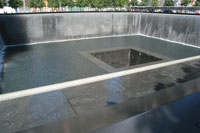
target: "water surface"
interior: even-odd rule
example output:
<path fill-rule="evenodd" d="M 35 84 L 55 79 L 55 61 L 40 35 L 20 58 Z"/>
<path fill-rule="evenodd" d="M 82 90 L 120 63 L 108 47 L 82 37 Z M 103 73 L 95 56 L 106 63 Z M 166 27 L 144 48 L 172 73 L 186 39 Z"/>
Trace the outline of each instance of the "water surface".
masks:
<path fill-rule="evenodd" d="M 58 83 L 89 77 L 108 73 L 107 71 L 101 68 L 81 55 L 80 52 L 96 50 L 104 49 L 108 48 L 127 47 L 131 46 L 149 51 L 164 56 L 168 57 L 172 59 L 179 59 L 194 56 L 200 54 L 200 49 L 180 44 L 137 35 L 138 36 L 114 37 L 105 38 L 82 40 L 61 42 L 40 44 L 32 45 L 28 46 L 26 45 L 22 46 L 10 47 L 6 48 L 5 53 L 4 65 L 3 78 L 3 84 L 2 88 L 1 93 L 5 93 L 37 87 Z"/>

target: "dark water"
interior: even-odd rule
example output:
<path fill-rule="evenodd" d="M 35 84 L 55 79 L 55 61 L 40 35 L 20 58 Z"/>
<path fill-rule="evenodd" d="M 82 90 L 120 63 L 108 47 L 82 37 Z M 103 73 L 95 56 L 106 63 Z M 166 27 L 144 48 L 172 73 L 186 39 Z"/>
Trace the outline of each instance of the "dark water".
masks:
<path fill-rule="evenodd" d="M 145 64 L 151 62 L 163 60 L 154 56 L 141 51 L 139 51 L 132 49 L 119 49 L 117 50 L 107 51 L 94 53 L 90 54 L 93 55 L 96 59 L 100 60 L 116 69 L 121 68 L 135 66 L 141 64 Z"/>
<path fill-rule="evenodd" d="M 3 75 L 3 84 L 2 88 L 1 93 L 6 93 L 21 90 L 52 84 L 93 76 L 109 73 L 93 63 L 82 56 L 79 52 L 98 50 L 108 48 L 126 47 L 131 46 L 139 48 L 159 54 L 173 59 L 179 59 L 192 56 L 199 55 L 200 53 L 200 49 L 195 48 L 165 41 L 141 36 L 130 36 L 128 37 L 115 37 L 98 39 L 82 40 L 63 42 L 33 45 L 29 46 L 25 46 L 11 47 L 7 48 L 5 52 L 4 68 Z"/>

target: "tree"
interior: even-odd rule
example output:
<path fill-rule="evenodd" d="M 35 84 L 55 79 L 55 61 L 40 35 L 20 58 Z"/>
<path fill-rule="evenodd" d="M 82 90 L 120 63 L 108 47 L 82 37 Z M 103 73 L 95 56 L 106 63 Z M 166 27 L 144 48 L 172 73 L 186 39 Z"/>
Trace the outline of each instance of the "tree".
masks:
<path fill-rule="evenodd" d="M 76 2 L 76 6 L 79 7 L 84 7 L 84 0 L 77 0 Z"/>
<path fill-rule="evenodd" d="M 29 7 L 32 8 L 41 8 L 45 6 L 44 2 L 41 0 L 30 0 L 29 3 Z"/>
<path fill-rule="evenodd" d="M 97 8 L 98 4 L 98 1 L 97 3 L 98 0 L 91 0 L 91 7 L 93 8 Z"/>
<path fill-rule="evenodd" d="M 72 8 L 73 7 L 75 6 L 75 2 L 72 0 L 68 0 L 67 2 L 67 6 Z"/>
<path fill-rule="evenodd" d="M 158 0 L 152 0 L 151 5 L 152 6 L 159 6 L 159 4 Z"/>
<path fill-rule="evenodd" d="M 113 3 L 113 7 L 116 8 L 117 6 L 117 2 L 116 1 L 118 0 L 114 0 L 112 1 Z"/>
<path fill-rule="evenodd" d="M 195 6 L 200 6 L 200 0 L 196 0 Z"/>
<path fill-rule="evenodd" d="M 147 6 L 147 0 L 142 0 L 142 2 L 138 5 L 141 6 Z"/>
<path fill-rule="evenodd" d="M 62 6 L 67 6 L 68 0 L 62 0 L 60 1 Z"/>
<path fill-rule="evenodd" d="M 113 7 L 113 0 L 103 0 L 103 7 L 107 7 L 105 8 L 109 7 Z"/>
<path fill-rule="evenodd" d="M 137 0 L 131 0 L 130 3 L 131 6 L 138 6 L 138 4 Z"/>
<path fill-rule="evenodd" d="M 27 5 L 31 8 L 33 8 L 37 7 L 37 5 L 36 0 L 30 0 L 29 3 L 29 5 Z"/>
<path fill-rule="evenodd" d="M 61 5 L 63 6 L 74 7 L 75 5 L 74 1 L 72 0 L 61 0 Z"/>
<path fill-rule="evenodd" d="M 101 9 L 102 8 L 104 7 L 104 1 L 102 0 L 96 0 L 96 7 Z"/>
<path fill-rule="evenodd" d="M 175 2 L 172 0 L 165 0 L 164 6 L 174 6 Z"/>
<path fill-rule="evenodd" d="M 48 7 L 56 8 L 59 7 L 59 0 L 48 0 Z"/>
<path fill-rule="evenodd" d="M 84 0 L 84 7 L 88 7 L 88 10 L 90 6 L 91 8 L 91 1 L 89 0 Z"/>
<path fill-rule="evenodd" d="M 191 1 L 192 0 L 183 0 L 182 5 L 187 6 Z"/>
<path fill-rule="evenodd" d="M 39 8 L 45 7 L 45 3 L 41 0 L 40 0 L 39 4 Z"/>
<path fill-rule="evenodd" d="M 96 8 L 98 3 L 97 2 L 96 0 L 84 0 L 84 4 L 87 8 L 88 6 L 88 11 L 90 7 L 91 8 L 92 6 L 92 8 Z"/>
<path fill-rule="evenodd" d="M 23 6 L 23 4 L 22 0 L 9 0 L 8 4 L 9 2 L 9 6 L 11 6 L 13 8 L 17 8 Z"/>
<path fill-rule="evenodd" d="M 128 5 L 128 0 L 117 0 L 115 1 L 116 3 L 114 4 L 118 7 L 120 7 L 120 8 Z"/>
<path fill-rule="evenodd" d="M 0 0 L 0 8 L 3 8 L 4 4 L 4 0 Z"/>

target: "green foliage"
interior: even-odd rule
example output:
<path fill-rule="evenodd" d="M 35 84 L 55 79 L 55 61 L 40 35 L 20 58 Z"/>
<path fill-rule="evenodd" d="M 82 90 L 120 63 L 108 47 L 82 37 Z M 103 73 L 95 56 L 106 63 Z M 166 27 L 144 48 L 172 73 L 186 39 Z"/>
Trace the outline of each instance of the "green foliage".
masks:
<path fill-rule="evenodd" d="M 200 0 L 197 0 L 195 4 L 195 6 L 200 6 Z"/>
<path fill-rule="evenodd" d="M 102 0 L 97 0 L 96 5 L 97 8 L 102 8 L 106 5 L 104 5 L 104 1 Z"/>
<path fill-rule="evenodd" d="M 152 6 L 159 6 L 159 4 L 158 0 L 152 0 L 151 5 Z"/>
<path fill-rule="evenodd" d="M 89 7 L 98 8 L 115 7 L 120 7 L 127 6 L 129 2 L 129 0 L 75 0 L 77 1 L 73 0 L 60 0 L 61 4 L 61 6 L 65 6 L 72 7 L 76 6 L 79 7 Z M 48 0 L 48 6 L 51 7 L 59 7 L 59 0 Z M 30 7 L 38 6 L 37 0 L 31 0 L 32 2 L 30 3 Z M 136 1 L 138 0 L 134 0 Z"/>
<path fill-rule="evenodd" d="M 92 7 L 99 8 L 107 7 L 108 5 L 106 4 L 110 4 L 110 1 L 112 4 L 112 1 L 106 0 L 90 0 L 88 5 L 87 3 L 86 6 Z"/>
<path fill-rule="evenodd" d="M 182 5 L 187 6 L 191 1 L 192 0 L 183 0 Z"/>
<path fill-rule="evenodd" d="M 60 1 L 62 6 L 67 6 L 68 0 L 62 0 Z"/>
<path fill-rule="evenodd" d="M 29 3 L 29 7 L 32 8 L 41 8 L 45 6 L 44 2 L 40 0 L 30 0 Z"/>
<path fill-rule="evenodd" d="M 15 8 L 23 6 L 23 4 L 22 0 L 9 0 L 8 4 L 9 2 L 9 6 L 12 6 L 10 7 Z"/>
<path fill-rule="evenodd" d="M 115 3 L 116 6 L 121 7 L 129 5 L 128 4 L 128 0 L 116 0 Z"/>
<path fill-rule="evenodd" d="M 139 4 L 137 5 L 140 6 L 147 6 L 148 2 L 147 4 L 147 0 L 141 0 L 143 1 Z"/>
<path fill-rule="evenodd" d="M 98 8 L 102 8 L 105 7 L 103 8 L 108 7 L 114 7 L 115 5 L 115 1 L 117 0 L 90 0 L 89 3 L 90 1 L 89 7 L 94 7 L 92 8 L 96 7 Z"/>
<path fill-rule="evenodd" d="M 164 6 L 174 6 L 175 2 L 172 0 L 165 0 Z"/>
<path fill-rule="evenodd" d="M 0 0 L 0 8 L 3 8 L 4 4 L 4 0 Z"/>
<path fill-rule="evenodd" d="M 113 7 L 114 5 L 114 1 L 112 0 L 104 0 L 104 7 Z"/>
<path fill-rule="evenodd" d="M 91 0 L 91 6 L 92 8 L 96 8 L 97 6 L 97 0 Z"/>
<path fill-rule="evenodd" d="M 137 0 L 131 0 L 130 3 L 131 6 L 138 6 L 138 4 Z"/>
<path fill-rule="evenodd" d="M 75 2 L 72 0 L 68 0 L 67 5 L 67 6 L 72 7 L 76 6 L 75 5 Z"/>
<path fill-rule="evenodd" d="M 89 7 L 90 5 L 90 0 L 84 0 L 84 5 L 83 3 L 84 7 Z"/>
<path fill-rule="evenodd" d="M 74 7 L 75 6 L 75 2 L 72 0 L 61 0 L 61 5 L 63 6 Z"/>
<path fill-rule="evenodd" d="M 112 0 L 112 3 L 113 7 L 117 7 L 118 5 L 117 4 L 117 0 Z"/>
<path fill-rule="evenodd" d="M 59 1 L 57 0 L 47 0 L 48 2 L 48 7 L 56 8 L 59 7 Z"/>
<path fill-rule="evenodd" d="M 77 0 L 76 2 L 76 6 L 79 7 L 84 7 L 85 6 L 85 2 L 84 1 L 86 0 Z"/>

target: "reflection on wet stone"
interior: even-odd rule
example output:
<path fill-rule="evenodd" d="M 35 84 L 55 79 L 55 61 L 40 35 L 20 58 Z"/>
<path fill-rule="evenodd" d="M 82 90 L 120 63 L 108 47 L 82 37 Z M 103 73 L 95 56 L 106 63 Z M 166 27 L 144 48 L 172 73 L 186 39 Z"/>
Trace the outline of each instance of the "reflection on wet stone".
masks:
<path fill-rule="evenodd" d="M 119 103 L 121 103 L 123 100 L 123 91 L 125 91 L 125 88 L 121 85 L 120 80 L 122 80 L 118 77 L 119 78 L 110 79 L 106 81 L 107 83 L 107 87 L 109 91 L 109 92 L 108 96 L 107 94 L 108 100 L 107 102 L 108 106 L 113 105 Z"/>
<path fill-rule="evenodd" d="M 179 83 L 182 83 L 187 81 L 195 79 L 200 77 L 200 61 L 199 61 L 195 63 L 190 65 L 191 66 L 187 65 L 189 66 L 182 67 L 182 69 L 186 74 L 183 78 L 177 79 L 178 84 Z"/>
<path fill-rule="evenodd" d="M 189 67 L 189 64 L 193 66 L 196 66 L 197 61 L 192 61 L 194 62 L 189 62 L 185 64 L 180 64 L 166 67 L 158 69 L 135 74 L 116 78 L 103 81 L 80 86 L 67 89 L 68 90 L 63 90 L 65 94 L 69 99 L 70 102 L 74 108 L 78 113 L 79 114 L 84 114 L 87 112 L 94 111 L 104 107 L 112 106 L 118 103 L 122 103 L 130 99 L 135 98 L 136 98 L 160 91 L 167 88 L 175 86 L 179 84 L 178 80 L 187 77 L 188 73 L 185 73 L 182 68 Z M 183 82 L 186 82 L 196 78 L 199 78 L 200 76 L 198 73 L 197 75 L 186 80 Z M 196 71 L 192 71 L 194 72 L 198 72 L 198 70 Z"/>
<path fill-rule="evenodd" d="M 178 77 L 177 75 L 176 79 L 174 79 L 173 83 L 172 81 L 167 83 L 161 83 L 159 82 L 156 84 L 154 89 L 157 91 L 162 90 L 160 89 L 165 89 L 173 86 L 179 84 L 192 80 L 193 80 L 200 77 L 200 61 L 191 61 L 193 62 L 188 62 L 182 65 L 176 65 L 180 67 L 179 69 L 182 71 L 183 75 L 184 76 Z"/>

